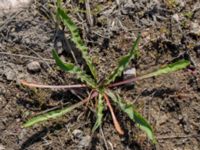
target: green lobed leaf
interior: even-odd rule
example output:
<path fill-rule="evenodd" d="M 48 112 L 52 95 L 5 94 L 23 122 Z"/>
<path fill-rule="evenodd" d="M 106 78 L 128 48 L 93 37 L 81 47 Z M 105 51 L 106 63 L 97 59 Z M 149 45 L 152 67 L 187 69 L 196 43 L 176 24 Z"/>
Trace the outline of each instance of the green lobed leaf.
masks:
<path fill-rule="evenodd" d="M 119 107 L 123 112 L 127 114 L 130 119 L 135 122 L 138 127 L 145 132 L 150 140 L 152 140 L 153 143 L 157 142 L 156 141 L 152 128 L 146 119 L 142 117 L 142 115 L 137 112 L 134 108 L 133 104 L 131 104 L 123 100 L 118 94 L 114 94 L 114 93 L 108 90 L 106 92 L 109 96 Z"/>
<path fill-rule="evenodd" d="M 115 81 L 116 77 L 120 76 L 124 70 L 128 65 L 131 60 L 132 59 L 138 56 L 138 44 L 141 36 L 140 35 L 139 33 L 138 36 L 136 40 L 133 44 L 132 48 L 127 55 L 124 56 L 119 59 L 121 60 L 119 60 L 117 68 L 115 69 L 107 79 L 105 82 L 105 85 L 107 85 L 112 82 Z"/>
<path fill-rule="evenodd" d="M 44 121 L 51 119 L 56 119 L 56 118 L 61 116 L 67 113 L 72 111 L 74 109 L 84 104 L 85 102 L 86 101 L 82 101 L 69 107 L 65 107 L 61 109 L 56 110 L 47 112 L 48 113 L 42 114 L 32 118 L 23 124 L 23 127 L 29 127 Z"/>
<path fill-rule="evenodd" d="M 178 70 L 180 70 L 186 68 L 189 64 L 190 66 L 190 61 L 183 59 L 180 60 L 174 63 L 172 63 L 162 68 L 158 69 L 158 70 L 148 74 L 138 77 L 138 80 L 152 77 L 158 76 L 160 75 L 169 73 L 174 72 Z"/>
<path fill-rule="evenodd" d="M 58 15 L 61 20 L 64 24 L 69 30 L 70 31 L 72 36 L 71 40 L 75 43 L 76 47 L 81 51 L 82 55 L 82 56 L 85 60 L 92 74 L 96 81 L 97 79 L 97 72 L 95 67 L 92 62 L 92 60 L 88 53 L 88 49 L 85 45 L 80 36 L 79 31 L 77 27 L 71 19 L 65 12 L 61 7 L 58 7 L 57 12 Z"/>
<path fill-rule="evenodd" d="M 103 101 L 104 103 L 103 98 L 103 97 L 100 93 L 99 96 L 98 100 L 97 113 L 97 118 L 94 126 L 92 130 L 93 133 L 102 123 L 103 115 L 104 105 Z"/>
<path fill-rule="evenodd" d="M 75 66 L 74 64 L 68 63 L 64 63 L 60 58 L 55 50 L 53 48 L 52 53 L 52 54 L 55 60 L 57 65 L 63 70 L 70 73 L 76 74 L 79 79 L 82 79 L 80 80 L 86 82 L 87 85 L 94 88 L 96 87 L 96 84 L 94 80 L 88 75 L 83 71 L 82 71 L 80 67 Z"/>

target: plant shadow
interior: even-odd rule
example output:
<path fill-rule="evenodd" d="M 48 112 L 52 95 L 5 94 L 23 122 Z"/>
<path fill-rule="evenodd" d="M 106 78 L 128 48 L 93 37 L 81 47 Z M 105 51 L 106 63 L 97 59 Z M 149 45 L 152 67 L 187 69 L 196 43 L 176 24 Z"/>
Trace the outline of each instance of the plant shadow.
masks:
<path fill-rule="evenodd" d="M 43 137 L 45 137 L 49 132 L 52 133 L 57 130 L 59 130 L 63 128 L 64 126 L 60 124 L 55 124 L 57 125 L 53 125 L 47 128 L 47 127 L 44 128 L 38 132 L 34 134 L 30 137 L 23 143 L 22 144 L 20 150 L 24 150 L 28 148 L 32 145 L 36 143 L 41 141 Z"/>
<path fill-rule="evenodd" d="M 151 90 L 146 90 L 141 93 L 142 96 L 149 96 L 153 95 L 155 97 L 163 98 L 167 95 L 173 94 L 177 91 L 176 90 L 171 88 L 165 87 L 167 88 L 160 87 L 162 88 L 155 88 Z"/>

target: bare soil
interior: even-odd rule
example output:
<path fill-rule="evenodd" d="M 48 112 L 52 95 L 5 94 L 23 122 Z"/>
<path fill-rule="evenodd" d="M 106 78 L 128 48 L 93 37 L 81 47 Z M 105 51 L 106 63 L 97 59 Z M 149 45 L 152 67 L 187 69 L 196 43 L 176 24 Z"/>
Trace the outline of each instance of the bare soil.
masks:
<path fill-rule="evenodd" d="M 115 107 L 115 111 L 120 122 L 126 133 L 125 136 L 119 136 L 114 129 L 109 111 L 106 114 L 102 128 L 93 135 L 91 131 L 95 121 L 95 117 L 86 107 L 82 107 L 60 118 L 43 123 L 30 128 L 21 128 L 22 123 L 36 114 L 42 113 L 48 110 L 68 104 L 72 104 L 79 101 L 77 93 L 85 95 L 87 91 L 77 91 L 32 89 L 19 85 L 19 80 L 22 79 L 38 83 L 59 85 L 76 83 L 80 82 L 72 75 L 66 74 L 57 68 L 51 54 L 52 48 L 56 48 L 62 58 L 72 62 L 76 61 L 72 57 L 73 52 L 78 64 L 85 68 L 84 62 L 70 40 L 70 35 L 68 31 L 61 26 L 57 29 L 55 21 L 55 4 L 51 1 L 43 1 L 32 2 L 29 8 L 19 10 L 13 13 L 0 16 L 0 150 L 25 150 L 46 149 L 51 150 L 72 149 L 95 149 L 100 150 L 104 149 L 129 150 L 199 150 L 200 146 L 200 30 L 200 4 L 198 0 L 187 0 L 183 2 L 179 0 L 143 0 L 139 1 L 133 0 L 115 1 L 108 0 L 94 1 L 90 1 L 89 7 L 85 7 L 88 0 L 82 1 L 64 1 L 65 5 L 68 10 L 70 15 L 79 27 L 83 38 L 89 49 L 89 53 L 98 69 L 100 78 L 103 78 L 113 70 L 119 57 L 127 53 L 132 45 L 132 41 L 136 38 L 138 31 L 143 35 L 140 44 L 140 57 L 132 62 L 128 68 L 136 68 L 138 75 L 149 72 L 178 59 L 183 57 L 191 61 L 191 65 L 189 68 L 170 74 L 137 82 L 131 86 L 124 86 L 116 89 L 123 97 L 130 101 L 136 106 L 138 111 L 144 115 L 152 125 L 157 138 L 157 144 L 153 145 L 141 131 L 124 115 Z M 29 64 L 34 61 L 39 62 L 39 69 L 34 71 L 27 68 Z"/>

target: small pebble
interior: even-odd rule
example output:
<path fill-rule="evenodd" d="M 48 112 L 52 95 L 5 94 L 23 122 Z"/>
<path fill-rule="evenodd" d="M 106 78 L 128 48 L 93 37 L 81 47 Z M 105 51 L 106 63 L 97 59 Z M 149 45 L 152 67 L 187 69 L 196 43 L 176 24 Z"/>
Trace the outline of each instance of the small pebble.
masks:
<path fill-rule="evenodd" d="M 35 73 L 35 72 L 39 72 L 41 69 L 40 63 L 36 61 L 31 61 L 33 62 L 30 62 L 27 66 L 28 71 Z"/>
<path fill-rule="evenodd" d="M 125 15 L 131 14 L 133 9 L 135 6 L 132 1 L 133 0 L 128 0 L 124 5 L 122 10 L 121 11 L 122 14 Z"/>
<path fill-rule="evenodd" d="M 179 15 L 178 14 L 174 14 L 172 17 L 172 19 L 176 21 L 178 24 L 179 20 Z"/>
<path fill-rule="evenodd" d="M 79 130 L 80 129 L 75 129 L 72 133 L 75 138 L 81 139 L 83 136 L 83 131 Z"/>
<path fill-rule="evenodd" d="M 56 47 L 58 54 L 61 54 L 63 52 L 63 48 L 62 43 L 61 41 L 57 41 L 56 46 Z"/>
<path fill-rule="evenodd" d="M 0 94 L 1 96 L 5 94 L 6 94 L 7 91 L 4 84 L 0 82 Z"/>
<path fill-rule="evenodd" d="M 192 22 L 190 25 L 190 33 L 192 33 L 196 35 L 200 35 L 200 27 L 199 23 L 195 22 Z"/>
<path fill-rule="evenodd" d="M 128 69 L 124 71 L 124 75 L 136 76 L 136 68 L 132 68 Z"/>
<path fill-rule="evenodd" d="M 5 150 L 5 148 L 1 143 L 0 146 L 0 150 Z"/>
<path fill-rule="evenodd" d="M 91 139 L 91 136 L 87 135 L 88 136 L 84 136 L 79 143 L 80 146 L 83 147 L 88 147 L 90 145 L 92 137 Z"/>
<path fill-rule="evenodd" d="M 176 0 L 176 2 L 181 8 L 184 7 L 185 7 L 186 3 L 185 1 L 181 0 Z"/>
<path fill-rule="evenodd" d="M 5 76 L 8 81 L 12 81 L 16 79 L 16 74 L 14 70 L 9 68 L 5 70 L 4 74 Z"/>

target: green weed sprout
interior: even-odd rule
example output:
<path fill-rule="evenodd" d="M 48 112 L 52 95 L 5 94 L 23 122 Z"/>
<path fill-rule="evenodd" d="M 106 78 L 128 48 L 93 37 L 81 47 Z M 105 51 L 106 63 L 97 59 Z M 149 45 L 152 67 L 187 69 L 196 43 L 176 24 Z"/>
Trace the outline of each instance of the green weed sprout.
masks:
<path fill-rule="evenodd" d="M 21 81 L 22 84 L 30 87 L 47 88 L 63 88 L 72 89 L 87 88 L 91 90 L 91 91 L 87 98 L 71 106 L 47 112 L 43 114 L 34 117 L 24 123 L 22 127 L 29 127 L 39 123 L 50 119 L 54 119 L 72 111 L 73 110 L 87 103 L 92 100 L 96 100 L 96 122 L 93 127 L 92 131 L 94 132 L 96 130 L 102 125 L 105 109 L 108 108 L 111 114 L 114 126 L 116 130 L 122 136 L 124 132 L 119 123 L 113 109 L 113 105 L 117 107 L 129 117 L 136 125 L 138 127 L 145 132 L 149 139 L 154 143 L 157 142 L 152 128 L 148 122 L 140 113 L 136 111 L 134 105 L 128 102 L 121 97 L 120 97 L 118 93 L 111 90 L 115 87 L 136 81 L 165 74 L 177 71 L 178 70 L 186 68 L 190 63 L 188 60 L 182 59 L 174 63 L 165 66 L 151 73 L 146 74 L 138 77 L 132 77 L 132 78 L 117 82 L 115 82 L 116 78 L 120 76 L 131 60 L 135 58 L 138 53 L 138 45 L 140 38 L 140 33 L 138 36 L 131 49 L 128 54 L 119 59 L 118 65 L 111 75 L 105 78 L 103 82 L 99 82 L 97 75 L 97 71 L 93 63 L 91 58 L 88 53 L 88 49 L 81 38 L 77 27 L 71 19 L 65 12 L 59 4 L 57 7 L 57 16 L 69 30 L 71 34 L 71 39 L 82 54 L 82 56 L 85 60 L 89 68 L 91 75 L 88 74 L 78 66 L 71 63 L 64 63 L 60 58 L 55 50 L 52 50 L 52 55 L 55 60 L 57 65 L 63 70 L 70 73 L 75 74 L 77 78 L 81 80 L 84 84 L 72 85 L 67 85 L 55 86 L 30 83 L 25 81 Z"/>

